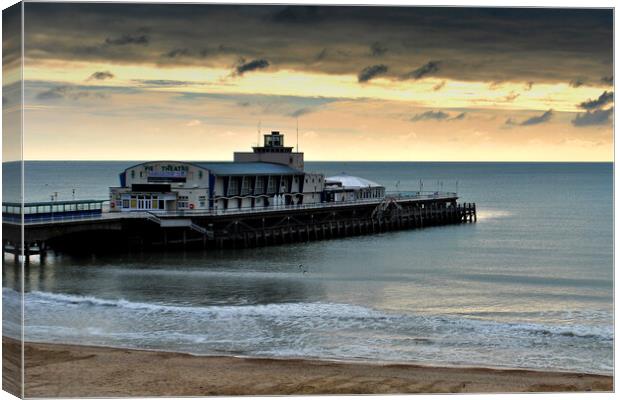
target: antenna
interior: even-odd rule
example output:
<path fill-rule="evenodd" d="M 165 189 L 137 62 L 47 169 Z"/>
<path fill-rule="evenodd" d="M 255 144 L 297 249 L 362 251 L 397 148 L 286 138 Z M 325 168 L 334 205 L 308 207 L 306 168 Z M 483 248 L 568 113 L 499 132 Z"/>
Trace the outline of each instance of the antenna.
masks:
<path fill-rule="evenodd" d="M 260 147 L 260 143 L 261 125 L 261 121 L 259 118 L 257 129 L 257 147 Z"/>
<path fill-rule="evenodd" d="M 299 118 L 297 116 L 296 119 L 296 135 L 297 140 L 296 151 L 299 152 L 299 126 L 298 122 Z"/>

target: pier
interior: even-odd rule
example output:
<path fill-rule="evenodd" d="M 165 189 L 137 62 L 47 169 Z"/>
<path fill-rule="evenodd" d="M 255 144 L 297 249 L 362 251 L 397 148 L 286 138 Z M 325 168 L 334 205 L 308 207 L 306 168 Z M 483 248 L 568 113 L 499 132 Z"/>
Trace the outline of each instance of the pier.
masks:
<path fill-rule="evenodd" d="M 187 211 L 138 211 L 115 213 L 106 210 L 104 200 L 94 200 L 63 202 L 25 203 L 23 209 L 23 233 L 21 224 L 22 210 L 20 203 L 3 203 L 3 253 L 13 253 L 16 258 L 23 253 L 26 263 L 33 254 L 43 257 L 50 250 L 69 252 L 112 252 L 130 250 L 200 248 L 210 249 L 255 247 L 321 240 L 407 229 L 476 222 L 476 207 L 474 203 L 458 203 L 457 194 L 448 192 L 387 193 L 385 198 L 301 205 L 282 205 L 270 207 Z M 23 252 L 20 244 L 22 233 L 24 240 Z"/>

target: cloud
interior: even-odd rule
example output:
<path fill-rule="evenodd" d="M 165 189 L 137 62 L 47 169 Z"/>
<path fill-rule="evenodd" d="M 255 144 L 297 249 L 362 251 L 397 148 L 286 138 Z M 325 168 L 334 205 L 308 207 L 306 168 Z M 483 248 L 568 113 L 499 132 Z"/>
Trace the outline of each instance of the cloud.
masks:
<path fill-rule="evenodd" d="M 325 59 L 327 55 L 327 50 L 328 49 L 324 48 L 315 56 L 315 61 L 321 61 Z"/>
<path fill-rule="evenodd" d="M 547 122 L 552 118 L 553 114 L 553 110 L 551 109 L 541 114 L 543 115 L 531 117 L 521 122 L 516 122 L 513 118 L 509 118 L 505 121 L 505 125 L 510 126 L 528 126 L 535 125 Z"/>
<path fill-rule="evenodd" d="M 530 91 L 532 88 L 534 84 L 534 82 L 532 81 L 530 81 L 526 83 L 525 88 L 526 91 Z"/>
<path fill-rule="evenodd" d="M 529 118 L 522 122 L 517 124 L 510 118 L 506 121 L 506 125 L 517 125 L 526 126 L 542 124 L 549 121 L 553 115 L 553 110 L 547 110 L 541 115 Z"/>
<path fill-rule="evenodd" d="M 434 86 L 432 87 L 433 91 L 437 91 L 441 90 L 446 84 L 446 81 L 442 81 Z"/>
<path fill-rule="evenodd" d="M 518 125 L 523 126 L 528 126 L 540 124 L 547 122 L 552 118 L 553 114 L 553 110 L 551 109 L 541 114 L 543 115 L 531 117 L 518 124 Z M 507 123 L 508 125 L 508 120 Z"/>
<path fill-rule="evenodd" d="M 571 87 L 576 88 L 583 86 L 585 84 L 585 80 L 580 78 L 577 78 L 570 81 L 569 84 Z"/>
<path fill-rule="evenodd" d="M 85 98 L 95 98 L 102 99 L 107 97 L 107 95 L 103 93 L 82 90 L 78 90 L 77 88 L 67 85 L 62 85 L 60 86 L 56 86 L 42 92 L 40 92 L 35 96 L 39 100 L 58 100 L 62 99 L 79 100 Z"/>
<path fill-rule="evenodd" d="M 418 114 L 414 115 L 411 119 L 412 122 L 415 122 L 427 120 L 435 120 L 439 121 L 446 120 L 451 116 L 447 113 L 442 111 L 428 111 Z"/>
<path fill-rule="evenodd" d="M 416 79 L 414 80 L 420 79 L 425 76 L 433 74 L 439 71 L 439 66 L 442 61 L 429 61 L 429 62 L 414 70 L 408 73 L 404 77 L 404 79 Z"/>
<path fill-rule="evenodd" d="M 270 64 L 266 59 L 256 59 L 246 63 L 242 61 L 239 65 L 236 66 L 235 70 L 237 75 L 242 75 L 247 72 L 268 68 Z"/>
<path fill-rule="evenodd" d="M 507 119 L 504 124 L 510 126 L 518 125 L 520 124 L 515 121 L 514 120 L 514 119 L 510 117 L 510 118 Z"/>
<path fill-rule="evenodd" d="M 376 77 L 383 74 L 387 73 L 388 69 L 387 65 L 381 64 L 369 66 L 360 71 L 358 75 L 358 82 L 361 83 L 367 82 Z"/>
<path fill-rule="evenodd" d="M 467 114 L 466 112 L 462 112 L 453 116 L 449 113 L 440 110 L 438 111 L 429 111 L 417 114 L 413 116 L 410 120 L 413 122 L 428 120 L 445 121 L 454 121 L 466 119 L 465 118 Z"/>
<path fill-rule="evenodd" d="M 321 21 L 324 17 L 321 13 L 322 8 L 315 6 L 287 6 L 282 9 L 275 12 L 272 16 L 272 21 L 279 23 L 290 23 L 307 24 Z"/>
<path fill-rule="evenodd" d="M 151 80 L 135 79 L 131 81 L 140 85 L 155 86 L 187 86 L 191 84 L 203 84 L 198 82 L 185 81 L 175 80 L 165 80 L 161 79 L 155 80 Z"/>
<path fill-rule="evenodd" d="M 507 102 L 512 102 L 521 95 L 518 93 L 512 92 L 503 99 Z"/>
<path fill-rule="evenodd" d="M 133 44 L 142 45 L 146 46 L 149 42 L 148 36 L 144 35 L 132 35 L 126 34 L 119 37 L 113 38 L 109 38 L 111 37 L 106 38 L 104 43 L 107 45 L 121 46 Z"/>
<path fill-rule="evenodd" d="M 370 46 L 371 54 L 374 57 L 379 57 L 384 55 L 388 50 L 388 49 L 379 42 L 375 42 Z"/>
<path fill-rule="evenodd" d="M 602 82 L 608 85 L 612 86 L 614 82 L 613 83 L 614 79 L 613 76 L 605 76 L 601 78 L 601 82 Z"/>
<path fill-rule="evenodd" d="M 381 55 L 381 63 L 389 65 L 391 77 L 402 77 L 431 60 L 444 60 L 439 66 L 442 79 L 490 82 L 499 80 L 507 82 L 567 83 L 576 77 L 588 77 L 588 83 L 602 85 L 600 77 L 613 75 L 613 9 L 529 9 L 507 8 L 421 7 L 257 6 L 245 5 L 70 3 L 49 4 L 38 2 L 30 5 L 26 56 L 41 62 L 52 60 L 100 63 L 158 65 L 171 49 L 188 49 L 192 54 L 165 60 L 169 65 L 227 69 L 239 56 L 251 60 L 268 56 L 270 63 L 279 68 L 296 71 L 356 76 L 362 67 L 379 63 L 368 46 L 375 42 L 388 51 Z M 218 38 L 212 49 L 219 57 L 204 57 L 204 38 Z M 328 45 L 327 56 L 313 60 Z M 339 54 L 337 49 L 347 49 L 350 55 Z M 150 31 L 140 30 L 145 25 L 154 26 Z"/>
<path fill-rule="evenodd" d="M 587 112 L 576 115 L 575 119 L 570 122 L 576 127 L 580 127 L 593 126 L 606 125 L 610 122 L 610 118 L 613 113 L 614 108 L 612 106 L 610 109 L 604 110 L 587 111 Z"/>
<path fill-rule="evenodd" d="M 594 110 L 604 106 L 614 101 L 614 92 L 604 91 L 597 99 L 593 100 L 588 100 L 579 104 L 578 106 L 586 110 Z"/>
<path fill-rule="evenodd" d="M 186 48 L 176 48 L 164 54 L 165 57 L 170 58 L 175 58 L 179 57 L 188 56 L 191 54 L 190 50 Z M 206 56 L 206 51 L 205 54 Z"/>
<path fill-rule="evenodd" d="M 238 104 L 237 105 L 241 107 L 248 107 L 252 104 L 248 101 L 240 101 L 236 103 Z"/>
<path fill-rule="evenodd" d="M 86 79 L 87 81 L 96 80 L 100 80 L 111 79 L 115 77 L 111 72 L 107 71 L 97 71 L 92 74 Z"/>
<path fill-rule="evenodd" d="M 185 124 L 185 125 L 189 127 L 193 127 L 201 125 L 201 121 L 196 119 L 192 120 L 191 120 Z"/>
<path fill-rule="evenodd" d="M 308 107 L 304 107 L 296 110 L 288 115 L 292 116 L 290 117 L 298 117 L 311 113 L 315 111 L 314 109 Z"/>
<path fill-rule="evenodd" d="M 488 87 L 491 90 L 495 90 L 500 88 L 504 83 L 504 82 L 500 80 L 496 80 L 492 82 L 491 82 Z"/>

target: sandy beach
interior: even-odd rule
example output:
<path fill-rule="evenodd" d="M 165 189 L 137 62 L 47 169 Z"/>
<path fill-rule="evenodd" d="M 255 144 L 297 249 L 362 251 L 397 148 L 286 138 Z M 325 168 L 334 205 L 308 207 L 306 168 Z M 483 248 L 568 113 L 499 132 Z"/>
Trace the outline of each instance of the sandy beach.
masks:
<path fill-rule="evenodd" d="M 610 391 L 614 388 L 612 376 L 571 373 L 481 368 L 455 368 L 392 364 L 357 363 L 288 359 L 266 359 L 208 356 L 193 356 L 188 354 L 70 345 L 27 343 L 25 348 L 26 366 L 26 397 L 140 396 L 229 395 L 339 394 L 440 393 Z M 19 343 L 3 337 L 3 361 L 6 368 L 15 362 L 13 355 L 19 352 Z"/>

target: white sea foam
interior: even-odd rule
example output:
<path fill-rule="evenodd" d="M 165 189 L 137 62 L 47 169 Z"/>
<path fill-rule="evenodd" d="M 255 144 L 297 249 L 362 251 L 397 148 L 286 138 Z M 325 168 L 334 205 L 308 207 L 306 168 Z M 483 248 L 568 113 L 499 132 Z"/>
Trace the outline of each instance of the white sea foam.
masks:
<path fill-rule="evenodd" d="M 313 302 L 243 305 L 181 306 L 68 294 L 35 291 L 26 293 L 26 339 L 33 340 L 184 351 L 199 354 L 234 354 L 375 360 L 487 364 L 510 367 L 571 369 L 594 372 L 606 372 L 605 367 L 586 362 L 566 364 L 566 357 L 582 357 L 580 351 L 594 351 L 601 355 L 613 347 L 613 327 L 586 323 L 556 324 L 521 322 L 502 322 L 461 315 L 446 315 L 387 312 L 358 305 Z M 16 307 L 22 299 L 17 291 L 3 288 L 5 307 Z M 609 365 L 610 360 L 599 360 L 602 364 Z"/>
<path fill-rule="evenodd" d="M 479 209 L 476 214 L 477 220 L 482 221 L 492 219 L 504 218 L 512 216 L 513 214 L 512 212 L 504 210 L 481 209 Z"/>

